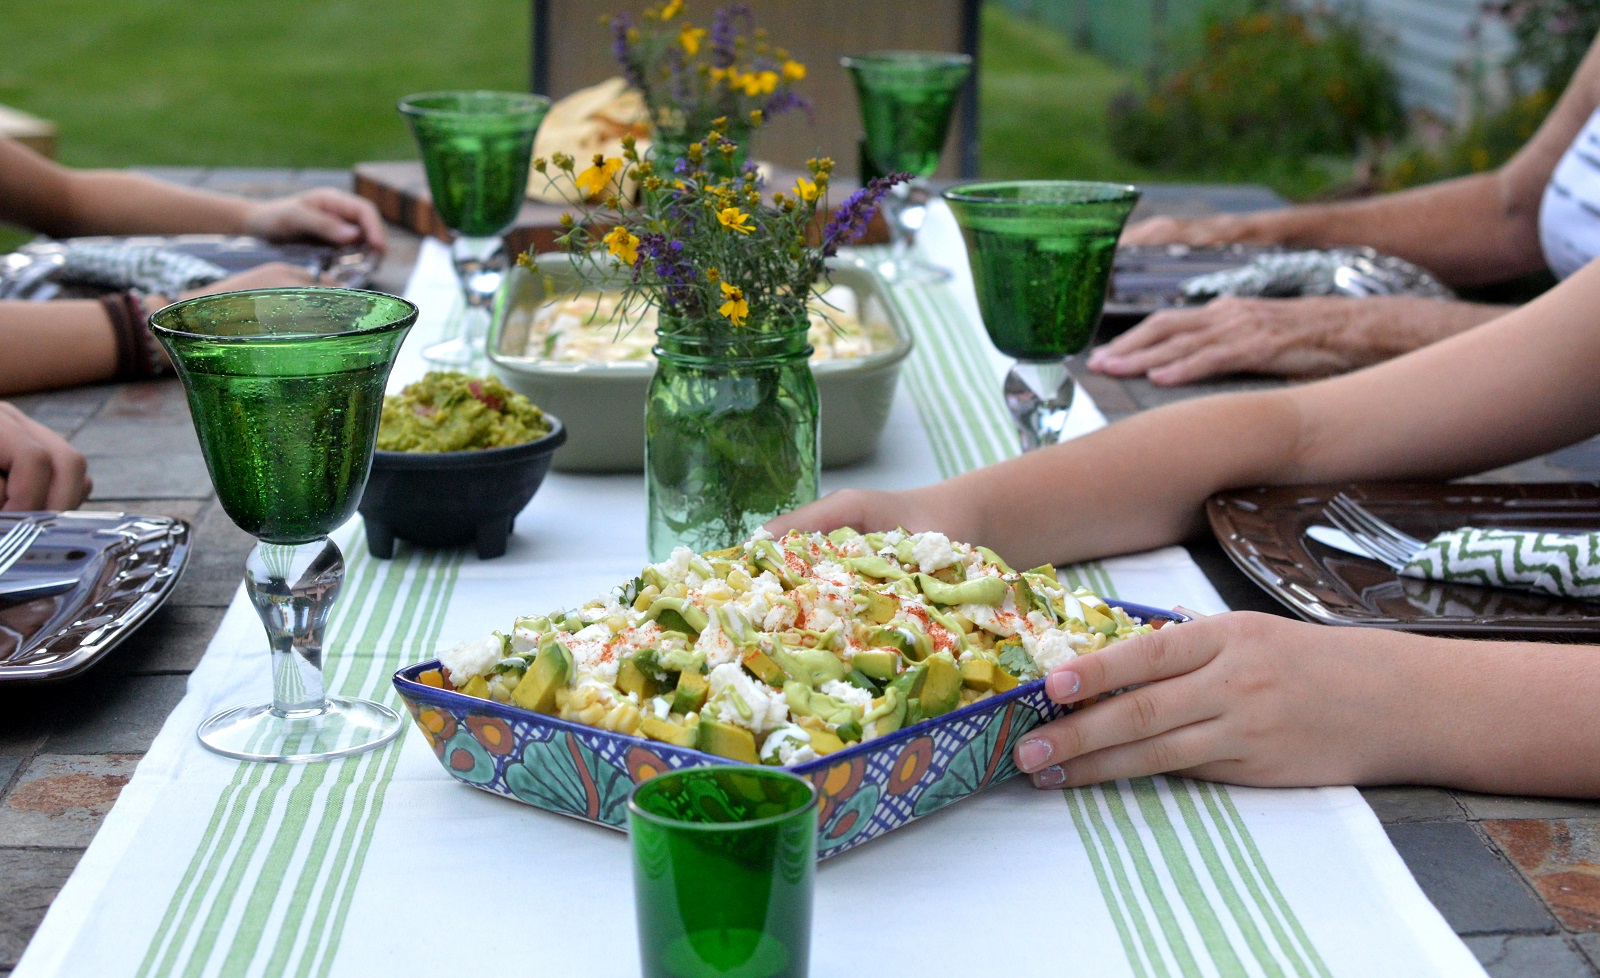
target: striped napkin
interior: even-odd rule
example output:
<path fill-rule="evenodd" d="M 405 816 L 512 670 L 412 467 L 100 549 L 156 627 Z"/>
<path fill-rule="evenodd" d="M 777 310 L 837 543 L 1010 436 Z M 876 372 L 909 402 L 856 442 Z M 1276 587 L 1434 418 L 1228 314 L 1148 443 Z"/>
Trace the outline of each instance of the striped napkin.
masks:
<path fill-rule="evenodd" d="M 77 282 L 117 289 L 133 288 L 170 295 L 215 282 L 227 276 L 226 270 L 210 261 L 185 253 L 153 246 L 87 242 L 69 243 L 64 254 L 64 261 L 56 277 L 62 282 Z"/>
<path fill-rule="evenodd" d="M 1496 587 L 1530 589 L 1557 596 L 1590 600 L 1600 599 L 1600 533 L 1572 534 L 1463 527 L 1436 535 L 1412 556 L 1400 573 L 1411 577 Z"/>

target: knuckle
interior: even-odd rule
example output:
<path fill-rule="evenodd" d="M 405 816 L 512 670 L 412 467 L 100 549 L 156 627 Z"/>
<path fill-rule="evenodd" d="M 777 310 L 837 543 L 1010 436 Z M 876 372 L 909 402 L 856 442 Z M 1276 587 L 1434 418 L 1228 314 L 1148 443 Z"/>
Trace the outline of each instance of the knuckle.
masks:
<path fill-rule="evenodd" d="M 1151 687 L 1143 687 L 1137 690 L 1124 694 L 1123 698 L 1127 705 L 1126 709 L 1131 713 L 1132 732 L 1134 736 L 1141 739 L 1162 729 L 1163 709 Z"/>

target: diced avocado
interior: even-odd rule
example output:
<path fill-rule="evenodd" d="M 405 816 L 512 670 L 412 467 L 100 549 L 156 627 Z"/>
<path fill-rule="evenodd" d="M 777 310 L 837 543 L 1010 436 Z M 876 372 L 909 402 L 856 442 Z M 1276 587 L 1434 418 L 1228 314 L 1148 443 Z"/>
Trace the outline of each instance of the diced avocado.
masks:
<path fill-rule="evenodd" d="M 672 698 L 671 707 L 672 712 L 686 714 L 703 709 L 709 690 L 709 684 L 706 676 L 696 671 L 686 671 L 680 673 L 677 685 Z"/>
<path fill-rule="evenodd" d="M 697 635 L 704 630 L 709 623 L 709 618 L 705 611 L 683 598 L 657 597 L 645 614 L 645 620 L 655 620 L 662 629 L 668 631 L 677 631 L 690 635 Z"/>
<path fill-rule="evenodd" d="M 918 566 L 919 562 L 915 556 L 915 545 L 910 537 L 906 536 L 893 546 L 897 558 L 901 564 L 911 566 Z"/>
<path fill-rule="evenodd" d="M 991 688 L 992 692 L 998 694 L 1006 692 L 1017 687 L 1021 683 L 1018 679 L 1001 667 L 995 670 Z"/>
<path fill-rule="evenodd" d="M 904 625 L 875 628 L 869 632 L 866 639 L 869 646 L 882 649 L 897 649 L 905 659 L 913 662 L 920 661 L 932 652 L 932 644 L 930 639 L 920 631 Z"/>
<path fill-rule="evenodd" d="M 819 687 L 825 682 L 844 679 L 849 669 L 832 653 L 820 648 L 809 649 L 803 648 L 773 647 L 770 657 L 788 677 L 809 687 Z"/>
<path fill-rule="evenodd" d="M 1105 634 L 1115 634 L 1116 627 L 1114 619 L 1089 604 L 1084 604 L 1083 607 L 1085 624 L 1092 630 Z"/>
<path fill-rule="evenodd" d="M 1011 567 L 1000 557 L 993 551 L 986 547 L 980 546 L 976 546 L 974 549 L 985 561 L 998 567 L 1002 573 L 1007 575 L 1015 573 Z"/>
<path fill-rule="evenodd" d="M 479 698 L 488 699 L 490 695 L 487 681 L 481 676 L 473 676 L 459 691 L 467 695 Z"/>
<path fill-rule="evenodd" d="M 859 651 L 853 659 L 854 668 L 870 678 L 882 682 L 889 682 L 900 672 L 901 654 L 884 647 Z"/>
<path fill-rule="evenodd" d="M 861 719 L 863 710 L 840 699 L 814 690 L 800 682 L 792 681 L 784 685 L 785 699 L 792 715 L 796 717 L 814 717 L 826 723 L 835 725 Z"/>
<path fill-rule="evenodd" d="M 787 677 L 783 669 L 767 655 L 758 649 L 751 649 L 743 654 L 741 661 L 744 666 L 750 673 L 763 682 L 775 686 L 782 686 Z"/>
<path fill-rule="evenodd" d="M 690 647 L 671 647 L 657 651 L 657 665 L 659 669 L 670 672 L 701 672 L 705 664 L 705 656 L 703 652 Z"/>
<path fill-rule="evenodd" d="M 872 555 L 863 557 L 846 559 L 843 563 L 846 568 L 858 574 L 880 580 L 898 581 L 907 578 L 907 573 L 881 556 Z"/>
<path fill-rule="evenodd" d="M 512 700 L 516 705 L 539 713 L 552 714 L 556 712 L 556 692 L 566 686 L 573 671 L 573 661 L 570 651 L 558 640 L 544 646 L 512 692 Z"/>
<path fill-rule="evenodd" d="M 865 588 L 856 589 L 855 598 L 858 606 L 862 608 L 862 614 L 865 619 L 876 624 L 884 624 L 891 620 L 899 609 L 899 602 L 890 595 Z"/>
<path fill-rule="evenodd" d="M 741 545 L 736 545 L 729 547 L 704 553 L 703 556 L 712 560 L 735 560 L 743 558 L 743 549 Z"/>
<path fill-rule="evenodd" d="M 862 739 L 863 733 L 862 724 L 858 721 L 852 720 L 837 726 L 835 732 L 838 738 L 844 742 L 858 742 Z"/>
<path fill-rule="evenodd" d="M 962 681 L 962 676 L 952 656 L 947 652 L 939 652 L 925 660 L 926 677 L 919 694 L 922 715 L 926 717 L 939 716 L 956 708 L 959 704 Z"/>
<path fill-rule="evenodd" d="M 1024 572 L 1026 574 L 1040 576 L 1046 578 L 1053 583 L 1059 583 L 1056 569 L 1053 565 L 1047 564 L 1036 567 Z"/>
<path fill-rule="evenodd" d="M 919 694 L 927 674 L 927 668 L 920 664 L 900 673 L 890 684 L 891 688 L 898 689 L 902 697 L 908 701 Z"/>
<path fill-rule="evenodd" d="M 883 696 L 875 700 L 871 709 L 866 712 L 862 719 L 863 726 L 870 723 L 875 724 L 875 732 L 879 737 L 899 729 L 903 724 L 906 716 L 907 700 L 899 689 L 891 686 L 884 690 Z"/>
<path fill-rule="evenodd" d="M 702 751 L 735 760 L 760 763 L 753 735 L 748 729 L 719 721 L 702 717 L 698 725 L 697 748 Z"/>
<path fill-rule="evenodd" d="M 654 585 L 658 591 L 666 589 L 671 583 L 664 574 L 653 565 L 645 566 L 639 577 L 642 586 Z"/>
<path fill-rule="evenodd" d="M 809 729 L 811 747 L 819 755 L 827 755 L 843 750 L 846 746 L 842 739 L 834 733 L 826 730 L 816 729 Z"/>
<path fill-rule="evenodd" d="M 913 575 L 918 589 L 933 603 L 947 606 L 971 603 L 992 606 L 1000 606 L 1009 592 L 1009 586 L 1002 578 L 984 576 L 954 584 L 943 582 L 927 574 L 920 573 Z"/>
<path fill-rule="evenodd" d="M 640 733 L 648 738 L 686 748 L 695 748 L 698 742 L 698 723 L 678 724 L 668 720 L 664 720 L 647 713 L 640 719 Z"/>
<path fill-rule="evenodd" d="M 839 527 L 827 534 L 829 541 L 835 545 L 840 545 L 849 540 L 861 536 L 854 528 L 847 527 Z"/>
<path fill-rule="evenodd" d="M 648 668 L 650 664 L 648 659 L 644 662 L 639 661 L 643 655 L 626 657 L 619 665 L 615 682 L 616 687 L 624 693 L 636 694 L 640 703 L 658 694 L 660 685 Z"/>
<path fill-rule="evenodd" d="M 994 688 L 996 675 L 1003 672 L 995 661 L 976 656 L 960 664 L 960 669 L 963 685 L 968 688 L 980 691 L 987 691 Z"/>

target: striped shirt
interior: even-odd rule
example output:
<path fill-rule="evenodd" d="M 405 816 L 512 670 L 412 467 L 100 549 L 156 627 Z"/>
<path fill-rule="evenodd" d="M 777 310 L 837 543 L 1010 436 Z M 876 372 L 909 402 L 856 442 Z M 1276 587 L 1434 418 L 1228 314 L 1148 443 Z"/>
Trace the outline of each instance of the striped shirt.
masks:
<path fill-rule="evenodd" d="M 1544 191 L 1539 212 L 1539 233 L 1541 246 L 1546 263 L 1557 278 L 1565 278 L 1600 254 L 1600 109 L 1596 109 L 1558 163 Z"/>

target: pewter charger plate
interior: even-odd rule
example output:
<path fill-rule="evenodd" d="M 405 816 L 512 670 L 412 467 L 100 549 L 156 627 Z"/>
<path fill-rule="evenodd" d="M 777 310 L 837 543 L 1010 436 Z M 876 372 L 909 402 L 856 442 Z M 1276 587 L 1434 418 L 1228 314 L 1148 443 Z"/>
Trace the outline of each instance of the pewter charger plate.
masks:
<path fill-rule="evenodd" d="M 189 526 L 183 521 L 163 516 L 145 516 L 111 512 L 0 512 L 0 534 L 20 519 L 37 519 L 46 529 L 19 562 L 6 572 L 5 580 L 76 578 L 76 583 L 64 591 L 34 598 L 0 599 L 0 682 L 64 679 L 86 670 L 123 640 L 167 599 L 189 557 Z"/>

